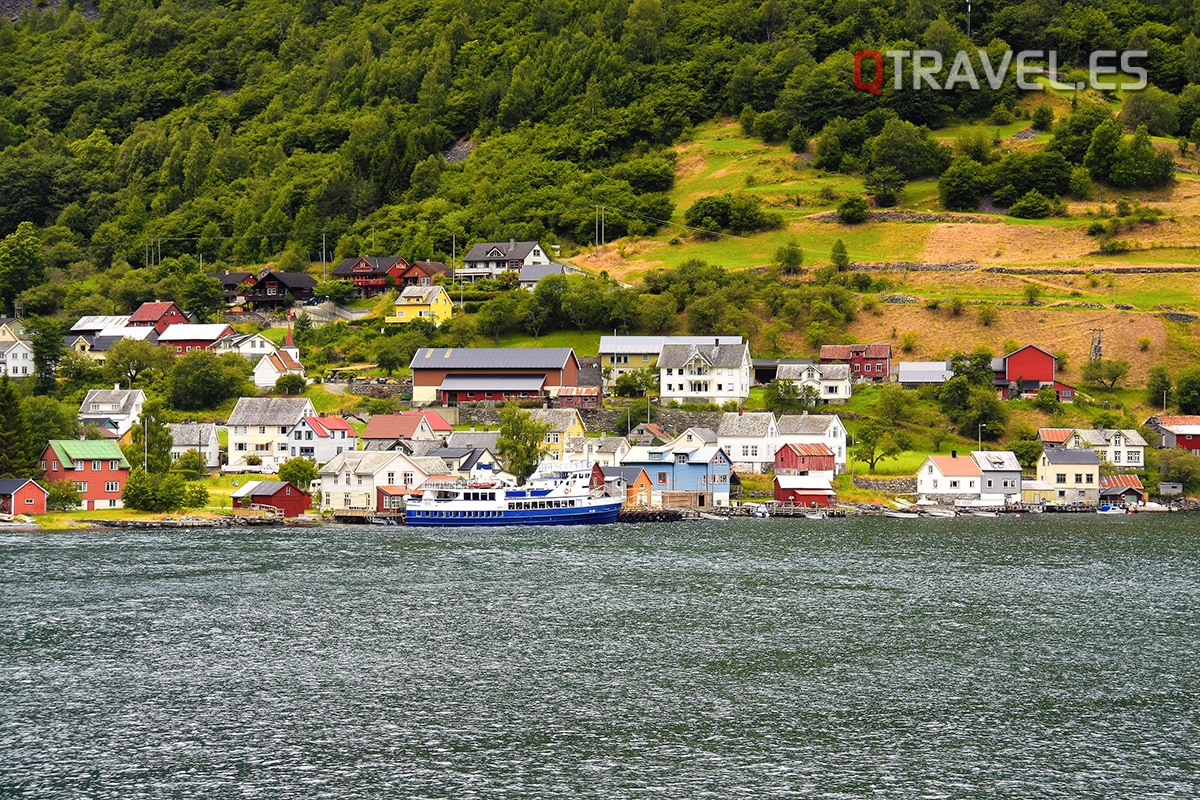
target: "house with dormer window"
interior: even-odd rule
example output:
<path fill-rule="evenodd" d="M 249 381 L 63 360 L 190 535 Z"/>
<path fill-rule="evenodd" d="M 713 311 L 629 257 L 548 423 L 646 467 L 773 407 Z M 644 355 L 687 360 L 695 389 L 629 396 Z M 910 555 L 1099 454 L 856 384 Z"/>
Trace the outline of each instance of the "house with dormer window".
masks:
<path fill-rule="evenodd" d="M 297 424 L 306 417 L 316 417 L 317 413 L 311 400 L 307 398 L 272 398 L 242 397 L 237 402 L 228 420 L 228 448 L 229 466 L 235 470 L 248 468 L 247 459 L 256 455 L 261 462 L 257 469 L 266 473 L 275 472 L 282 463 L 290 457 L 291 433 Z"/>
<path fill-rule="evenodd" d="M 519 275 L 523 267 L 535 265 L 548 265 L 552 262 L 539 242 L 510 240 L 506 243 L 502 242 L 485 242 L 475 244 L 464 257 L 464 266 L 455 272 L 455 279 L 461 282 L 472 283 L 483 278 L 497 278 L 505 272 L 514 272 Z"/>
<path fill-rule="evenodd" d="M 777 371 L 777 379 L 791 382 L 799 390 L 808 389 L 819 402 L 840 404 L 845 403 L 850 399 L 852 391 L 851 369 L 850 364 L 781 364 Z"/>
<path fill-rule="evenodd" d="M 719 405 L 732 401 L 741 403 L 749 398 L 751 367 L 749 347 L 745 344 L 722 344 L 716 338 L 710 344 L 664 344 L 658 358 L 657 367 L 660 379 L 660 396 L 663 403 L 674 401 L 681 403 L 709 403 Z"/>
<path fill-rule="evenodd" d="M 439 285 L 432 286 L 409 286 L 404 288 L 395 302 L 392 315 L 385 317 L 386 323 L 408 323 L 417 320 L 425 320 L 438 327 L 451 317 L 453 304 L 445 289 Z"/>
<path fill-rule="evenodd" d="M 1065 441 L 1063 446 L 1076 449 L 1092 449 L 1102 461 L 1119 469 L 1141 469 L 1145 464 L 1145 450 L 1147 443 L 1138 431 L 1131 429 L 1074 429 Z"/>
<path fill-rule="evenodd" d="M 667 444 L 656 447 L 634 446 L 626 455 L 621 466 L 644 468 L 653 485 L 651 504 L 672 507 L 689 507 L 702 508 L 717 505 L 728 505 L 736 478 L 729 456 L 724 450 L 694 430 L 688 430 Z"/>
<path fill-rule="evenodd" d="M 78 418 L 81 425 L 85 427 L 92 425 L 113 431 L 116 438 L 124 437 L 134 425 L 139 423 L 146 396 L 142 390 L 121 390 L 117 384 L 112 390 L 94 389 L 88 391 L 80 407 Z"/>

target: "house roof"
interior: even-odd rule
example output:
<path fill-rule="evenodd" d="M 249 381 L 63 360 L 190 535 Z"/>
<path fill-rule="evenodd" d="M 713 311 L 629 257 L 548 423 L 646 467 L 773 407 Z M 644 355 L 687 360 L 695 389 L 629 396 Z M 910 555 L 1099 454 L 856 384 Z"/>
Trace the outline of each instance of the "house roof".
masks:
<path fill-rule="evenodd" d="M 1037 350 L 1057 361 L 1057 357 L 1042 348 L 1032 344 L 1027 344 L 1003 356 L 1001 360 L 1006 360 L 1014 355 L 1027 349 L 1032 348 Z"/>
<path fill-rule="evenodd" d="M 627 485 L 635 483 L 643 473 L 647 473 L 647 479 L 649 479 L 648 473 L 644 467 L 640 466 L 606 466 L 602 465 L 600 468 L 602 475 L 606 478 L 621 478 Z"/>
<path fill-rule="evenodd" d="M 215 423 L 167 423 L 167 427 L 172 436 L 174 447 L 207 448 L 217 435 Z"/>
<path fill-rule="evenodd" d="M 250 481 L 230 494 L 232 498 L 263 496 L 271 496 L 290 485 L 296 491 L 305 494 L 309 494 L 302 489 L 286 481 Z"/>
<path fill-rule="evenodd" d="M 738 345 L 744 343 L 741 336 L 606 336 L 600 338 L 599 354 L 658 354 L 665 344 L 694 345 L 711 345 L 715 340 L 721 344 Z"/>
<path fill-rule="evenodd" d="M 446 445 L 454 447 L 465 447 L 484 448 L 495 452 L 499 436 L 499 431 L 453 431 L 447 436 Z"/>
<path fill-rule="evenodd" d="M 397 460 L 402 458 L 407 464 L 409 457 L 397 450 L 387 451 L 349 450 L 337 455 L 318 470 L 321 475 L 336 474 L 347 470 L 355 474 L 375 474 Z"/>
<path fill-rule="evenodd" d="M 468 375 L 447 375 L 438 388 L 443 391 L 541 391 L 546 379 L 544 375 L 466 374 Z"/>
<path fill-rule="evenodd" d="M 289 289 L 314 289 L 318 283 L 316 278 L 306 273 L 302 273 L 284 272 L 272 270 L 265 273 L 258 279 L 260 283 L 271 278 L 277 281 Z"/>
<path fill-rule="evenodd" d="M 932 461 L 942 475 L 958 477 L 981 477 L 983 473 L 972 459 L 967 457 L 941 456 L 927 456 L 927 460 Z"/>
<path fill-rule="evenodd" d="M 1043 451 L 1044 456 L 1050 464 L 1087 465 L 1098 465 L 1100 460 L 1093 450 L 1085 448 L 1048 448 Z"/>
<path fill-rule="evenodd" d="M 436 285 L 431 286 L 410 286 L 406 287 L 401 291 L 400 300 L 414 300 L 425 303 L 431 303 L 434 297 L 440 294 L 445 295 L 446 291 L 443 287 Z"/>
<path fill-rule="evenodd" d="M 903 383 L 920 383 L 935 384 L 944 383 L 955 374 L 946 361 L 936 361 L 934 362 L 899 362 L 898 367 L 898 382 Z"/>
<path fill-rule="evenodd" d="M 264 357 L 275 371 L 279 373 L 283 373 L 297 371 L 303 372 L 303 366 L 285 349 L 268 354 Z"/>
<path fill-rule="evenodd" d="M 549 422 L 554 426 L 552 430 L 563 432 L 568 430 L 578 422 L 582 427 L 582 418 L 576 410 L 572 409 L 534 409 L 530 412 L 533 419 L 537 421 Z"/>
<path fill-rule="evenodd" d="M 775 482 L 781 489 L 796 490 L 801 490 L 814 493 L 821 493 L 832 496 L 837 496 L 828 479 L 812 476 L 782 475 L 775 475 Z"/>
<path fill-rule="evenodd" d="M 142 304 L 129 318 L 129 322 L 156 322 L 172 308 L 178 308 L 172 301 L 149 301 Z"/>
<path fill-rule="evenodd" d="M 98 315 L 87 315 L 82 317 L 70 328 L 70 332 L 75 333 L 87 331 L 98 331 L 110 327 L 125 327 L 130 320 L 130 316 Z"/>
<path fill-rule="evenodd" d="M 445 461 L 457 462 L 457 469 L 468 470 L 474 467 L 486 450 L 468 447 L 441 447 L 428 451 L 425 456 L 441 458 Z"/>
<path fill-rule="evenodd" d="M 747 358 L 748 348 L 745 344 L 728 345 L 716 343 L 720 340 L 714 338 L 704 345 L 693 345 L 663 344 L 657 363 L 659 368 L 684 367 L 699 357 L 713 367 L 740 367 Z"/>
<path fill-rule="evenodd" d="M 641 423 L 630 432 L 630 436 L 635 436 L 639 437 L 647 435 L 665 440 L 670 438 L 670 434 L 658 424 L 654 423 Z"/>
<path fill-rule="evenodd" d="M 734 436 L 745 437 L 766 437 L 775 423 L 775 418 L 772 412 L 724 412 L 717 428 L 717 436 L 722 437 Z"/>
<path fill-rule="evenodd" d="M 1130 488 L 1138 490 L 1140 492 L 1144 492 L 1144 487 L 1138 475 L 1122 473 L 1124 474 L 1105 475 L 1101 475 L 1099 479 L 1099 485 L 1101 489 L 1117 489 Z"/>
<path fill-rule="evenodd" d="M 540 248 L 539 242 L 533 241 L 509 241 L 507 242 L 481 242 L 474 245 L 464 257 L 464 262 L 493 260 L 498 258 L 506 260 L 523 260 L 536 248 Z M 500 255 L 492 255 L 493 251 Z"/>
<path fill-rule="evenodd" d="M 789 449 L 801 456 L 814 457 L 833 457 L 834 453 L 828 446 L 822 443 L 804 443 L 800 444 L 784 444 L 779 450 Z"/>
<path fill-rule="evenodd" d="M 380 274 L 385 273 L 399 263 L 408 264 L 402 257 L 394 256 L 385 257 L 367 256 L 344 258 L 330 273 L 338 276 L 358 274 Z M 356 272 L 352 267 L 361 263 L 368 264 L 371 268 L 370 273 Z"/>
<path fill-rule="evenodd" d="M 430 455 L 424 456 L 410 456 L 409 460 L 415 468 L 427 476 L 431 476 L 445 473 L 447 466 L 445 460 L 436 456 Z"/>
<path fill-rule="evenodd" d="M 562 387 L 559 391 L 559 398 L 575 396 L 588 397 L 598 397 L 601 391 L 600 387 L 592 386 L 585 386 L 583 387 Z"/>
<path fill-rule="evenodd" d="M 1120 433 L 1126 440 L 1126 445 L 1146 447 L 1147 443 L 1137 430 L 1131 429 L 1078 429 L 1075 431 L 1082 441 L 1093 447 L 1104 447 L 1109 445 L 1114 435 Z"/>
<path fill-rule="evenodd" d="M 1075 430 L 1070 428 L 1041 428 L 1038 432 L 1038 439 L 1044 443 L 1051 444 L 1061 444 L 1066 442 Z"/>
<path fill-rule="evenodd" d="M 111 326 L 102 329 L 95 334 L 97 340 L 104 339 L 110 339 L 114 340 L 127 339 L 143 340 L 153 342 L 157 341 L 158 333 L 152 326 L 134 327 Z"/>
<path fill-rule="evenodd" d="M 1161 415 L 1150 418 L 1154 421 L 1163 426 L 1187 425 L 1190 426 L 1200 426 L 1200 415 Z"/>
<path fill-rule="evenodd" d="M 363 440 L 372 439 L 388 440 L 397 439 L 411 439 L 425 419 L 425 415 L 419 412 L 401 412 L 393 414 L 378 414 L 371 417 L 363 431 L 362 436 Z"/>
<path fill-rule="evenodd" d="M 34 483 L 42 492 L 47 492 L 47 490 L 31 478 L 14 478 L 10 479 L 0 479 L 0 496 L 14 494 L 27 484 Z"/>
<path fill-rule="evenodd" d="M 167 327 L 159 336 L 159 342 L 186 341 L 215 341 L 233 329 L 225 323 L 210 323 L 206 324 L 186 323 L 181 323 Z"/>
<path fill-rule="evenodd" d="M 850 380 L 850 368 L 848 364 L 780 364 L 776 373 L 778 378 L 789 380 L 803 380 L 807 371 L 811 369 L 815 371 L 820 379 L 829 380 Z"/>
<path fill-rule="evenodd" d="M 0 341 L 0 355 L 6 356 L 9 351 L 20 347 L 25 349 L 32 350 L 29 342 L 20 339 L 12 341 Z"/>
<path fill-rule="evenodd" d="M 491 371 L 509 369 L 530 369 L 555 370 L 562 369 L 574 356 L 572 348 L 422 348 L 417 350 L 410 365 L 414 369 L 479 369 Z"/>
<path fill-rule="evenodd" d="M 822 345 L 820 352 L 820 359 L 848 360 L 855 355 L 866 358 L 891 358 L 891 345 L 887 343 L 877 344 Z"/>
<path fill-rule="evenodd" d="M 246 272 L 226 272 L 224 273 L 210 273 L 209 277 L 215 278 L 227 289 L 235 288 L 248 280 L 257 282 L 257 276 L 252 273 Z"/>
<path fill-rule="evenodd" d="M 65 468 L 72 468 L 73 462 L 77 460 L 119 460 L 121 468 L 129 468 L 130 466 L 117 443 L 112 440 L 50 440 L 48 444 Z"/>
<path fill-rule="evenodd" d="M 992 471 L 1021 472 L 1021 467 L 1015 454 L 1011 451 L 971 451 L 971 457 L 982 471 Z"/>
<path fill-rule="evenodd" d="M 228 421 L 228 425 L 259 425 L 292 427 L 302 418 L 312 415 L 315 411 L 311 401 L 306 398 L 277 398 L 243 397 L 238 400 Z"/>
<path fill-rule="evenodd" d="M 99 415 L 128 415 L 133 413 L 136 405 L 140 402 L 144 403 L 145 397 L 143 390 L 99 389 L 93 389 L 88 391 L 80 408 L 80 416 Z M 104 408 L 93 411 L 88 410 L 91 404 L 99 404 L 105 406 L 115 405 L 117 410 L 111 410 Z"/>
<path fill-rule="evenodd" d="M 554 275 L 566 275 L 571 273 L 564 265 L 557 263 L 552 263 L 548 264 L 543 264 L 525 265 L 520 268 L 519 282 L 523 283 L 536 283 L 547 276 Z"/>
<path fill-rule="evenodd" d="M 321 438 L 328 438 L 332 436 L 332 432 L 339 430 L 346 432 L 348 438 L 357 437 L 356 431 L 340 416 L 323 417 L 307 416 L 303 419 L 313 430 L 315 434 Z"/>
<path fill-rule="evenodd" d="M 778 420 L 778 430 L 779 434 L 800 435 L 824 435 L 833 424 L 840 419 L 836 415 L 799 414 L 801 415 L 783 415 Z"/>
<path fill-rule="evenodd" d="M 450 270 L 445 263 L 438 261 L 417 260 L 411 263 L 409 269 L 417 268 L 426 272 L 431 275 L 442 274 L 449 274 Z M 405 269 L 405 274 L 409 271 Z"/>

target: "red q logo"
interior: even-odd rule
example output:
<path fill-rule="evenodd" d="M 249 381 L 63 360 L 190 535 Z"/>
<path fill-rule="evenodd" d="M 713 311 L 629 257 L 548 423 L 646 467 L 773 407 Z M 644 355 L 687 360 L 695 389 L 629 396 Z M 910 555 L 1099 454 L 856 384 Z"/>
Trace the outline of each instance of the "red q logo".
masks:
<path fill-rule="evenodd" d="M 853 83 L 856 89 L 868 91 L 876 96 L 880 95 L 883 83 L 883 54 L 876 50 L 862 50 L 854 52 L 853 67 Z M 869 82 L 864 82 L 862 74 L 862 69 L 864 60 L 872 62 L 874 69 L 874 78 Z"/>

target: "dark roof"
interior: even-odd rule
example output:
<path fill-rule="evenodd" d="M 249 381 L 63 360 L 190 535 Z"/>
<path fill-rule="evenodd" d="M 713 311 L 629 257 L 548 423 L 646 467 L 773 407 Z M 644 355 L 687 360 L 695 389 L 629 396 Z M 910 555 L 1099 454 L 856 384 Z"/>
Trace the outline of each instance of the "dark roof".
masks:
<path fill-rule="evenodd" d="M 631 484 L 638 479 L 639 474 L 646 471 L 645 467 L 639 466 L 617 466 L 615 467 L 602 465 L 600 468 L 602 473 L 606 478 L 611 477 L 619 477 L 624 480 L 627 484 Z"/>
<path fill-rule="evenodd" d="M 226 273 L 211 273 L 210 277 L 216 278 L 225 288 L 234 288 L 246 281 L 251 279 L 258 280 L 254 274 L 247 272 L 228 272 Z"/>
<path fill-rule="evenodd" d="M 418 260 L 411 263 L 410 268 L 419 268 L 432 275 L 439 274 L 450 274 L 450 269 L 445 263 L 438 261 L 432 261 Z"/>
<path fill-rule="evenodd" d="M 1063 448 L 1048 448 L 1044 450 L 1044 455 L 1049 464 L 1099 465 L 1099 458 L 1093 450 L 1085 448 Z"/>
<path fill-rule="evenodd" d="M 524 260 L 535 247 L 541 247 L 537 241 L 510 241 L 508 242 L 483 242 L 475 244 L 464 257 L 464 262 L 477 261 L 485 261 L 500 258 L 506 260 Z M 494 251 L 498 251 L 499 255 L 488 255 Z"/>
<path fill-rule="evenodd" d="M 314 277 L 305 273 L 297 273 L 274 271 L 270 271 L 259 278 L 260 283 L 270 278 L 276 279 L 277 281 L 290 289 L 302 288 L 303 289 L 314 289 L 318 282 Z"/>
<path fill-rule="evenodd" d="M 562 369 L 574 356 L 573 350 L 569 348 L 421 348 L 415 354 L 410 365 L 412 369 L 484 369 L 493 371 L 507 369 Z"/>
<path fill-rule="evenodd" d="M 28 483 L 35 483 L 44 493 L 46 490 L 30 478 L 15 478 L 11 479 L 0 479 L 0 495 L 12 495 L 23 487 Z"/>
<path fill-rule="evenodd" d="M 526 265 L 521 267 L 519 278 L 520 282 L 525 283 L 535 283 L 548 276 L 553 275 L 565 275 L 570 274 L 564 265 L 557 263 L 544 264 Z"/>
<path fill-rule="evenodd" d="M 746 344 L 734 345 L 725 344 L 709 345 L 691 345 L 663 344 L 657 364 L 658 368 L 671 367 L 684 367 L 697 357 L 702 358 L 714 367 L 741 367 L 748 352 Z"/>

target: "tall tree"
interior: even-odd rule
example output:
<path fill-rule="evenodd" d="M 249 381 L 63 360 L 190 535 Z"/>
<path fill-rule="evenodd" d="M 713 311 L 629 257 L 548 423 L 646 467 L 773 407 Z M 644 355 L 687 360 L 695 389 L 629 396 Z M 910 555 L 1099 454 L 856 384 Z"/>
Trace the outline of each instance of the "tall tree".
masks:
<path fill-rule="evenodd" d="M 552 428 L 551 423 L 535 420 L 531 413 L 516 406 L 510 405 L 504 407 L 500 413 L 501 420 L 500 433 L 497 443 L 498 455 L 505 461 L 508 470 L 516 476 L 519 483 L 523 483 L 536 468 L 541 459 L 541 453 L 545 443 L 545 438 Z"/>
<path fill-rule="evenodd" d="M 31 458 L 38 459 L 50 440 L 59 439 L 77 439 L 80 434 L 77 406 L 45 396 L 31 396 L 23 400 L 24 412 L 31 428 Z"/>
<path fill-rule="evenodd" d="M 180 303 L 183 310 L 196 316 L 200 322 L 206 322 L 214 317 L 224 308 L 223 291 L 221 284 L 217 279 L 203 274 L 196 273 L 190 275 L 185 279 L 180 295 Z"/>
<path fill-rule="evenodd" d="M 121 446 L 126 458 L 132 464 L 144 464 L 150 474 L 159 474 L 167 472 L 171 465 L 171 449 L 173 445 L 173 438 L 165 422 L 163 402 L 158 400 L 149 400 L 144 405 L 140 422 L 132 427 L 130 444 Z"/>
<path fill-rule="evenodd" d="M 23 222 L 18 225 L 16 230 L 0 241 L 0 308 L 11 309 L 14 299 L 24 290 L 44 283 L 46 279 L 46 264 L 41 241 L 35 226 L 29 222 Z"/>
<path fill-rule="evenodd" d="M 120 383 L 131 389 L 139 376 L 154 366 L 154 358 L 157 348 L 148 341 L 131 339 L 122 339 L 111 346 L 106 356 L 104 371 L 106 379 L 113 383 Z"/>
<path fill-rule="evenodd" d="M 31 428 L 21 399 L 7 373 L 0 379 L 0 478 L 32 477 L 36 463 L 33 453 L 33 441 Z"/>
<path fill-rule="evenodd" d="M 57 387 L 56 380 L 58 366 L 66 350 L 63 339 L 65 325 L 56 319 L 45 317 L 33 317 L 25 322 L 26 333 L 29 337 L 36 371 L 37 371 L 35 389 L 38 394 L 47 395 L 54 393 Z"/>

